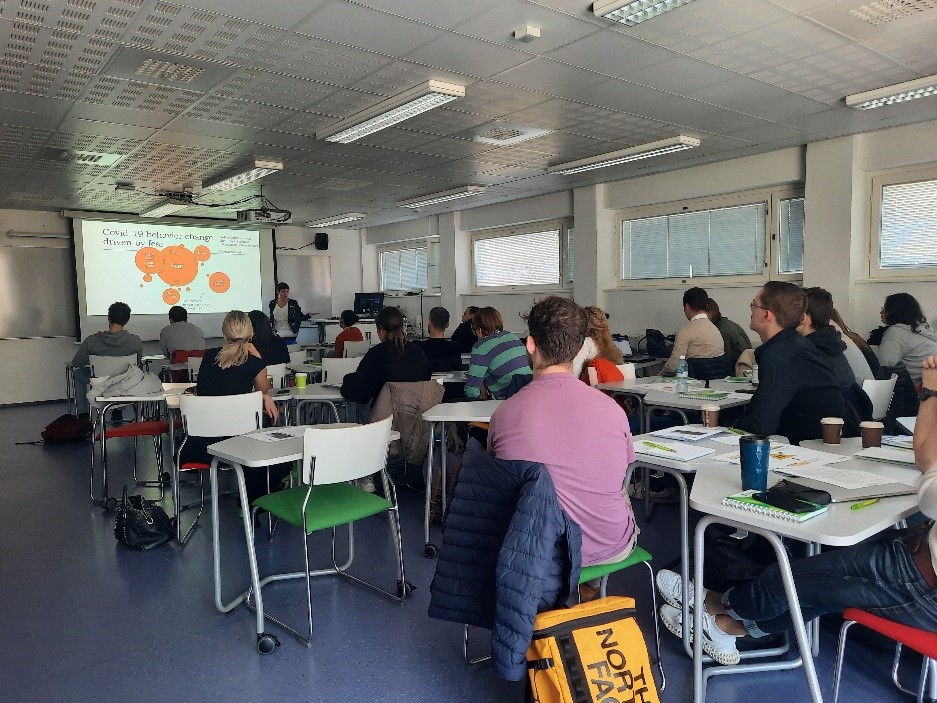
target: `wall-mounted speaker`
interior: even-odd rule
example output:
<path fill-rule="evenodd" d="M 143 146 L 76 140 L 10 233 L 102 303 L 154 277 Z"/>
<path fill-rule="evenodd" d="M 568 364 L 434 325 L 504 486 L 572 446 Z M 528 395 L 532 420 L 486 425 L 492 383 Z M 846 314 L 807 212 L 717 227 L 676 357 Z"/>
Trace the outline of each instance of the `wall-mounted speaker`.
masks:
<path fill-rule="evenodd" d="M 329 238 L 328 233 L 323 232 L 315 233 L 314 242 L 315 249 L 320 250 L 327 250 L 328 248 Z"/>

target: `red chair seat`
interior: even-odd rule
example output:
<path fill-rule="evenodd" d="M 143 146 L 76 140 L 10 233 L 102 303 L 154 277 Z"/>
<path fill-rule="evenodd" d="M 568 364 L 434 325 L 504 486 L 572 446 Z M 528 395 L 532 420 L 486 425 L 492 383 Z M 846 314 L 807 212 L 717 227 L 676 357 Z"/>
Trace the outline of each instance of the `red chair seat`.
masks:
<path fill-rule="evenodd" d="M 181 471 L 196 470 L 206 470 L 210 469 L 210 464 L 199 462 L 186 462 L 181 465 L 180 469 Z"/>
<path fill-rule="evenodd" d="M 856 608 L 847 608 L 843 613 L 844 619 L 857 622 L 931 659 L 937 659 L 937 633 L 923 630 L 897 623 Z"/>
<path fill-rule="evenodd" d="M 105 438 L 131 437 L 148 436 L 156 436 L 168 433 L 169 429 L 169 424 L 168 420 L 155 420 L 151 421 L 146 421 L 130 422 L 115 426 L 106 427 L 105 432 Z"/>

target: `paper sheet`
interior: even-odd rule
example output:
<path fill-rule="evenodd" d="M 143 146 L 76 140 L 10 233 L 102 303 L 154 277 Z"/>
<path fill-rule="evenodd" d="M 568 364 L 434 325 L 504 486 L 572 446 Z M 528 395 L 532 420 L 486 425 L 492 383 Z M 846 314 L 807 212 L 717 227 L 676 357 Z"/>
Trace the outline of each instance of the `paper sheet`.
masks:
<path fill-rule="evenodd" d="M 897 435 L 895 436 L 883 436 L 881 441 L 883 446 L 890 446 L 905 449 L 913 449 L 913 436 L 907 435 Z"/>
<path fill-rule="evenodd" d="M 692 442 L 707 438 L 725 431 L 721 428 L 709 428 L 698 426 L 686 425 L 684 426 L 677 426 L 656 431 L 649 433 L 653 436 Z"/>
<path fill-rule="evenodd" d="M 301 426 L 294 426 L 292 427 L 278 427 L 251 433 L 245 436 L 258 440 L 268 442 L 275 442 L 293 438 L 304 435 L 305 427 Z"/>
<path fill-rule="evenodd" d="M 869 460 L 893 463 L 906 464 L 915 464 L 914 453 L 906 449 L 900 449 L 889 447 L 871 447 L 862 450 L 856 453 L 855 457 Z"/>
<path fill-rule="evenodd" d="M 793 468 L 816 464 L 826 465 L 844 461 L 850 458 L 849 456 L 832 454 L 808 449 L 791 445 L 783 444 L 776 445 L 772 442 L 769 463 L 769 470 L 777 471 L 786 468 Z M 735 464 L 741 464 L 740 452 L 736 451 L 714 457 L 717 460 Z"/>

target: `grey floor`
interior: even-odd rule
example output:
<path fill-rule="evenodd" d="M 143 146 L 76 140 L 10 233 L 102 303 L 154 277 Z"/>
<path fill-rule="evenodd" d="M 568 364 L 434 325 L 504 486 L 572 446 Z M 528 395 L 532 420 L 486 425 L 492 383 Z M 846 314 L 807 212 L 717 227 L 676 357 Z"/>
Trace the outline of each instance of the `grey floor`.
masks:
<path fill-rule="evenodd" d="M 426 617 L 434 561 L 423 557 L 420 494 L 401 489 L 407 574 L 418 591 L 401 606 L 354 584 L 326 577 L 314 584 L 315 632 L 311 649 L 271 626 L 283 644 L 272 655 L 260 656 L 255 649 L 254 619 L 244 607 L 223 616 L 213 608 L 210 519 L 207 514 L 184 550 L 174 544 L 145 554 L 118 546 L 113 535 L 113 514 L 92 505 L 88 498 L 88 445 L 15 445 L 19 441 L 38 439 L 41 428 L 65 409 L 59 403 L 0 409 L 0 624 L 6 640 L 0 663 L 0 700 L 14 703 L 133 700 L 177 703 L 187 701 L 523 701 L 523 685 L 498 679 L 486 665 L 467 667 L 461 660 L 461 628 Z M 810 700 L 801 671 L 716 678 L 710 685 L 708 701 L 790 703 Z M 904 699 L 889 683 L 890 653 L 857 643 L 849 649 L 842 701 L 896 701 Z M 247 585 L 247 573 L 243 534 L 232 499 L 222 502 L 223 575 L 232 592 Z M 386 523 L 374 518 L 358 531 L 358 569 L 377 578 L 393 574 Z M 638 507 L 642 546 L 654 553 L 657 566 L 671 561 L 677 554 L 675 506 L 660 506 L 648 525 Z M 674 637 L 662 631 L 667 684 L 663 702 L 692 700 L 691 667 Z M 297 567 L 302 558 L 297 536 L 284 529 L 271 544 L 260 531 L 257 543 L 262 572 Z M 304 596 L 300 581 L 274 585 L 264 597 L 269 610 L 299 623 L 304 616 Z M 636 596 L 646 637 L 653 634 L 647 581 L 639 570 L 613 576 L 609 592 Z M 817 666 L 825 696 L 831 693 L 835 636 L 824 628 Z M 129 479 L 130 453 L 118 449 L 112 456 L 115 491 Z M 325 543 L 314 542 L 314 550 L 325 564 Z"/>

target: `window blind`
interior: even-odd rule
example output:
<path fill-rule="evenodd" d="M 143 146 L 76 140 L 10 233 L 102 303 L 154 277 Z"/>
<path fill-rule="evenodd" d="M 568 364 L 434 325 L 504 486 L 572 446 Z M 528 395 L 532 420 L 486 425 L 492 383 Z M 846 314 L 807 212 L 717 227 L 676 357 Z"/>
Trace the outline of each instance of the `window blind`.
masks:
<path fill-rule="evenodd" d="M 554 285 L 560 284 L 560 230 L 554 229 L 540 232 L 475 239 L 474 246 L 475 282 L 476 287 L 492 287 Z"/>
<path fill-rule="evenodd" d="M 884 186 L 882 190 L 880 245 L 880 269 L 897 269 L 931 267 L 937 266 L 937 180 L 930 180 Z"/>

